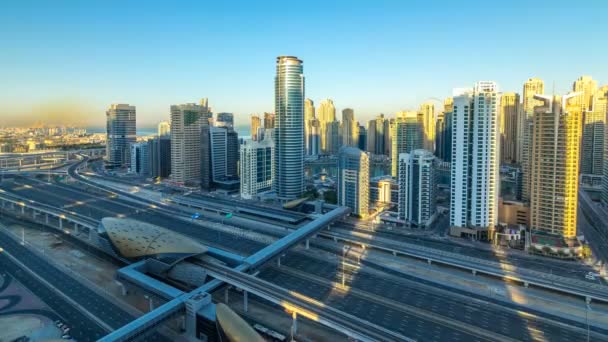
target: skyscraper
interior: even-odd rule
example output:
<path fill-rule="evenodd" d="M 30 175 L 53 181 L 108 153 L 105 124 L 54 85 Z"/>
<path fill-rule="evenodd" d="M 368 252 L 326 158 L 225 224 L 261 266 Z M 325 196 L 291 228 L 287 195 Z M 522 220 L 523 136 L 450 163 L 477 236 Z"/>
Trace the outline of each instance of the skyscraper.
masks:
<path fill-rule="evenodd" d="M 106 152 L 106 160 L 108 168 L 127 167 L 130 165 L 130 145 L 136 142 L 136 108 L 127 104 L 112 104 L 106 112 L 106 131 L 107 135 Z"/>
<path fill-rule="evenodd" d="M 259 116 L 257 115 L 252 115 L 251 118 L 251 129 L 250 131 L 251 139 L 255 141 L 258 140 L 258 136 L 257 138 L 258 133 L 258 129 L 259 129 L 261 124 L 261 120 Z"/>
<path fill-rule="evenodd" d="M 359 125 L 358 132 L 358 138 L 357 147 L 363 151 L 367 150 L 367 130 L 365 126 L 361 125 Z"/>
<path fill-rule="evenodd" d="M 276 114 L 275 131 L 275 178 L 273 182 L 273 187 L 279 199 L 284 200 L 295 199 L 302 195 L 304 188 L 304 110 L 305 84 L 302 61 L 292 56 L 281 56 L 277 58 L 275 84 L 275 110 Z"/>
<path fill-rule="evenodd" d="M 343 141 L 341 135 L 340 122 L 336 121 L 326 123 L 326 149 L 325 153 L 335 155 L 339 152 L 339 150 L 343 145 Z"/>
<path fill-rule="evenodd" d="M 419 149 L 406 153 L 399 154 L 399 170 L 398 175 L 399 189 L 398 216 L 400 220 L 404 220 L 409 226 L 424 228 L 433 222 L 436 216 L 435 192 L 436 190 L 436 177 L 434 165 L 434 155 L 428 151 Z"/>
<path fill-rule="evenodd" d="M 267 129 L 274 129 L 276 125 L 275 124 L 275 113 L 271 113 L 265 112 L 264 115 L 264 128 Z"/>
<path fill-rule="evenodd" d="M 129 172 L 137 174 L 141 176 L 148 176 L 150 173 L 150 168 L 149 151 L 148 142 L 142 141 L 143 142 L 132 143 L 130 146 L 130 161 Z"/>
<path fill-rule="evenodd" d="M 216 116 L 215 125 L 217 127 L 222 127 L 233 128 L 234 126 L 234 117 L 233 113 L 229 113 L 223 112 L 222 113 L 218 113 Z"/>
<path fill-rule="evenodd" d="M 366 143 L 367 148 L 366 151 L 372 154 L 376 154 L 376 121 L 375 119 L 368 121 L 367 132 L 367 145 Z"/>
<path fill-rule="evenodd" d="M 374 144 L 374 151 L 373 153 L 377 155 L 381 155 L 385 153 L 385 123 L 384 114 L 380 114 L 376 117 L 374 127 L 375 125 Z M 369 135 L 369 130 L 368 133 Z"/>
<path fill-rule="evenodd" d="M 320 104 L 317 109 L 317 118 L 319 121 L 321 128 L 321 133 L 320 131 L 321 139 L 321 149 L 323 153 L 328 153 L 328 125 L 336 121 L 335 107 L 331 99 L 324 99 Z"/>
<path fill-rule="evenodd" d="M 187 185 L 195 185 L 201 183 L 201 168 L 202 160 L 201 153 L 202 149 L 201 140 L 201 131 L 204 127 L 208 128 L 211 114 L 207 105 L 207 99 L 202 99 L 200 105 L 192 103 L 171 106 L 171 179 L 178 184 Z"/>
<path fill-rule="evenodd" d="M 161 121 L 158 125 L 158 136 L 161 137 L 166 138 L 170 137 L 171 131 L 171 127 L 170 122 L 166 121 Z"/>
<path fill-rule="evenodd" d="M 247 199 L 251 199 L 261 192 L 270 190 L 272 186 L 274 167 L 274 160 L 273 155 L 274 151 L 274 143 L 271 138 L 266 138 L 260 141 L 246 140 L 240 148 L 240 186 L 241 198 Z"/>
<path fill-rule="evenodd" d="M 517 158 L 518 144 L 518 126 L 520 98 L 518 93 L 503 93 L 501 97 L 500 113 L 501 157 L 501 163 L 506 164 L 513 164 L 518 162 Z"/>
<path fill-rule="evenodd" d="M 434 104 L 430 102 L 426 102 L 421 105 L 418 114 L 420 116 L 420 120 L 423 126 L 423 148 L 428 151 L 434 153 L 435 149 L 435 132 L 436 128 L 435 121 L 435 109 Z"/>
<path fill-rule="evenodd" d="M 453 120 L 452 143 L 453 149 L 451 167 L 451 199 L 450 222 L 452 235 L 471 237 L 481 239 L 487 238 L 487 230 L 494 228 L 497 223 L 499 188 L 499 115 L 500 96 L 495 82 L 481 81 L 475 84 L 474 90 L 455 90 L 453 102 Z"/>
<path fill-rule="evenodd" d="M 534 107 L 542 105 L 543 103 L 533 97 L 537 94 L 544 95 L 544 83 L 541 79 L 535 78 L 530 78 L 524 83 L 523 92 L 523 109 L 519 124 L 520 124 L 520 128 L 519 133 L 522 138 L 518 139 L 521 142 L 519 150 L 520 156 L 518 159 L 521 164 L 523 173 L 522 200 L 529 203 L 530 191 L 530 165 L 529 158 L 533 125 L 532 121 L 534 113 Z"/>
<path fill-rule="evenodd" d="M 396 113 L 395 128 L 392 133 L 393 134 L 392 141 L 392 150 L 391 161 L 392 159 L 391 175 L 396 178 L 398 177 L 399 156 L 404 153 L 408 153 L 414 150 L 423 148 L 424 142 L 424 124 L 418 112 L 412 111 L 404 111 Z"/>
<path fill-rule="evenodd" d="M 150 164 L 150 176 L 156 178 L 156 177 L 165 178 L 171 174 L 171 139 L 166 136 L 160 136 L 148 141 L 149 156 Z"/>
<path fill-rule="evenodd" d="M 357 148 L 345 146 L 339 149 L 338 160 L 338 178 L 337 190 L 338 204 L 342 206 L 346 206 L 351 208 L 354 215 L 364 218 L 368 216 L 369 212 L 369 155 Z"/>
<path fill-rule="evenodd" d="M 341 132 L 342 140 L 342 144 L 346 146 L 352 146 L 356 147 L 358 138 L 358 125 L 355 119 L 354 114 L 354 110 L 350 108 L 345 108 L 342 112 Z"/>
<path fill-rule="evenodd" d="M 606 114 L 604 109 L 599 106 L 598 110 L 595 110 L 595 100 L 601 95 L 597 88 L 597 82 L 593 80 L 590 76 L 583 76 L 573 83 L 573 91 L 578 93 L 573 102 L 580 106 L 583 118 L 582 129 L 580 171 L 584 180 L 595 178 L 599 178 L 603 173 L 604 128 L 606 120 Z M 587 181 L 587 183 L 593 183 L 593 181 Z"/>
<path fill-rule="evenodd" d="M 573 91 L 579 94 L 574 101 L 581 107 L 582 113 L 584 113 L 591 109 L 593 105 L 593 98 L 597 89 L 597 82 L 590 76 L 585 75 L 578 78 L 573 84 Z"/>
<path fill-rule="evenodd" d="M 313 128 L 312 128 L 315 117 L 315 111 L 314 102 L 310 99 L 305 99 L 304 115 L 305 125 L 305 139 L 306 155 L 315 155 L 312 150 L 311 144 L 313 139 L 311 137 Z"/>
<path fill-rule="evenodd" d="M 436 154 L 440 160 L 451 162 L 452 152 L 452 122 L 453 100 L 451 97 L 444 99 L 444 108 L 442 114 L 443 120 L 438 127 L 438 132 L 441 136 L 441 144 L 436 147 Z"/>
<path fill-rule="evenodd" d="M 534 126 L 531 150 L 531 214 L 530 221 L 532 229 L 560 235 L 569 238 L 576 237 L 578 182 L 579 143 L 581 124 L 581 105 L 577 98 L 578 94 L 574 93 L 562 97 L 558 96 L 553 97 L 538 95 L 534 98 L 544 103 L 536 109 L 534 115 Z"/>
<path fill-rule="evenodd" d="M 210 132 L 211 170 L 212 181 L 216 183 L 236 178 L 238 174 L 237 168 L 238 162 L 239 146 L 237 133 L 232 129 L 225 127 L 210 127 Z"/>

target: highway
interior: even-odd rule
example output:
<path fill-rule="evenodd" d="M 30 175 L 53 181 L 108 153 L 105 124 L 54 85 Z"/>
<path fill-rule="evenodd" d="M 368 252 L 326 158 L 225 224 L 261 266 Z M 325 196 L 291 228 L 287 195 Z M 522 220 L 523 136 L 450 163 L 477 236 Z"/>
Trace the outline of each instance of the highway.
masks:
<path fill-rule="evenodd" d="M 27 272 L 23 270 L 16 264 L 4 253 L 0 253 L 0 268 L 2 273 L 5 272 L 16 279 L 35 295 L 43 300 L 56 314 L 55 316 L 46 316 L 53 320 L 60 320 L 67 323 L 71 330 L 69 334 L 79 341 L 94 341 L 108 333 L 103 328 L 76 309 L 63 298 Z M 0 241 L 0 246 L 4 245 Z"/>
<path fill-rule="evenodd" d="M 59 269 L 43 258 L 34 253 L 14 240 L 4 229 L 0 227 L 0 246 L 25 266 L 65 295 L 110 327 L 116 329 L 131 321 L 135 318 L 114 304 Z M 73 336 L 79 340 L 95 340 L 105 335 L 99 325 L 93 322 L 81 313 L 77 315 L 77 310 L 69 304 L 53 291 L 37 281 L 15 265 L 10 262 L 8 258 L 0 252 L 0 261 L 12 270 L 10 273 L 24 283 L 33 292 L 38 291 L 40 298 L 55 309 L 54 302 L 58 305 L 58 309 L 69 324 L 75 327 L 81 322 Z M 163 340 L 159 335 L 153 335 L 150 340 L 158 341 Z"/>
<path fill-rule="evenodd" d="M 473 340 L 480 337 L 476 331 L 484 330 L 506 338 L 512 338 L 518 340 L 532 340 L 534 329 L 539 330 L 551 341 L 575 341 L 585 337 L 584 332 L 585 325 L 538 312 L 517 305 L 505 306 L 501 301 L 491 301 L 484 297 L 437 284 L 417 278 L 371 271 L 355 266 L 346 266 L 348 286 L 353 288 L 342 293 L 336 290 L 341 282 L 342 268 L 340 264 L 330 262 L 321 257 L 314 258 L 309 255 L 292 252 L 282 259 L 281 267 L 267 267 L 258 274 L 261 278 L 322 301 L 337 308 L 386 327 L 392 327 L 397 331 L 420 341 Z M 430 325 L 440 328 L 441 332 L 437 337 L 434 329 L 424 329 Z M 575 325 L 579 330 L 575 331 L 570 328 L 563 328 L 561 324 Z M 594 328 L 606 339 L 608 331 Z M 323 281 L 311 281 L 310 274 L 319 277 Z"/>
<path fill-rule="evenodd" d="M 412 341 L 405 336 L 388 329 L 361 319 L 356 316 L 347 314 L 323 303 L 297 293 L 295 293 L 251 275 L 245 274 L 231 268 L 210 263 L 207 263 L 203 265 L 214 278 L 229 282 L 243 289 L 283 307 L 288 310 L 292 310 L 296 309 L 306 317 L 318 321 L 330 322 L 345 330 L 350 331 L 352 336 L 354 336 L 362 341 Z"/>
<path fill-rule="evenodd" d="M 411 235 L 406 235 L 401 233 L 384 230 L 377 230 L 373 231 L 366 229 L 357 228 L 357 226 L 350 224 L 341 222 L 334 225 L 335 230 L 339 232 L 348 234 L 352 231 L 370 236 L 369 240 L 383 239 L 417 245 L 480 259 L 493 261 L 519 268 L 524 268 L 576 279 L 586 281 L 584 277 L 587 272 L 594 271 L 592 267 L 578 262 L 555 260 L 547 258 L 535 256 L 521 255 L 519 251 L 515 252 L 506 252 L 466 246 L 446 240 L 441 240 L 430 237 Z"/>
<path fill-rule="evenodd" d="M 474 309 L 475 315 L 452 317 L 450 312 L 465 312 L 470 305 L 468 301 L 443 295 L 431 286 L 428 286 L 426 300 L 418 299 L 419 289 L 412 287 L 417 283 L 399 284 L 398 291 L 411 294 L 400 299 L 391 297 L 391 292 L 381 290 L 385 286 L 391 289 L 390 284 L 382 283 L 382 278 L 376 279 L 371 283 L 365 282 L 360 278 L 352 278 L 348 285 L 363 293 L 364 297 L 358 296 L 346 300 L 345 304 L 324 295 L 332 292 L 331 286 L 316 283 L 310 280 L 322 278 L 326 281 L 336 281 L 339 270 L 337 266 L 325 263 L 306 254 L 297 254 L 289 252 L 282 263 L 288 267 L 285 271 L 277 271 L 271 268 L 263 270 L 260 276 L 283 286 L 324 301 L 345 311 L 370 320 L 384 327 L 394 327 L 398 318 L 405 314 L 402 310 L 394 311 L 395 302 L 402 306 L 409 305 L 410 301 L 420 300 L 421 307 L 413 306 L 418 310 L 427 307 L 431 309 L 431 314 L 437 316 L 439 320 L 449 319 L 454 324 L 471 324 L 474 317 L 481 317 L 490 322 L 496 317 L 507 315 L 501 308 L 486 309 L 484 304 Z M 25 191 L 29 197 L 34 192 L 37 199 L 51 203 L 71 203 L 78 201 L 85 203 L 70 208 L 74 210 L 79 210 L 83 213 L 95 213 L 98 218 L 119 212 L 129 217 L 152 216 L 151 223 L 167 222 L 167 227 L 206 242 L 206 237 L 217 238 L 217 233 L 194 225 L 192 232 L 182 228 L 187 224 L 175 224 L 175 218 L 164 218 L 164 214 L 155 213 L 146 206 L 127 202 L 119 198 L 102 198 L 97 194 L 89 194 L 78 188 L 72 186 L 39 184 L 23 190 L 23 186 L 3 184 L 4 188 L 19 191 Z M 402 335 L 416 337 L 411 333 L 421 326 L 421 340 L 444 341 L 444 333 L 451 339 L 475 340 L 478 336 L 457 330 L 450 332 L 449 327 L 440 326 L 441 333 L 436 336 L 435 328 L 427 331 L 424 327 L 442 325 L 437 322 L 411 314 L 411 319 L 401 321 L 396 325 L 403 326 Z M 503 325 L 509 326 L 514 322 L 522 326 L 535 328 L 537 323 L 530 317 L 531 323 L 516 315 L 515 317 L 507 316 Z M 576 335 L 575 331 L 571 333 L 554 332 L 555 327 L 538 325 L 545 333 L 555 337 Z M 220 247 L 232 250 L 241 250 L 228 239 L 219 239 L 214 241 Z M 262 248 L 266 244 L 244 239 L 235 239 L 241 243 L 245 241 L 254 245 L 249 254 Z M 489 325 L 490 333 L 503 334 L 503 327 L 496 327 Z M 288 268 L 302 270 L 302 277 L 293 277 Z M 374 311 L 366 317 L 359 311 L 374 306 Z M 302 265 L 292 264 L 292 255 L 296 255 Z M 326 288 L 316 295 L 312 288 Z M 510 330 L 506 337 L 518 339 L 522 336 L 512 336 Z M 441 305 L 430 299 L 441 298 Z M 530 311 L 522 307 L 517 307 L 524 312 Z M 200 236 L 201 231 L 210 234 Z M 133 214 L 134 209 L 142 212 Z M 333 275 L 327 274 L 330 269 Z"/>

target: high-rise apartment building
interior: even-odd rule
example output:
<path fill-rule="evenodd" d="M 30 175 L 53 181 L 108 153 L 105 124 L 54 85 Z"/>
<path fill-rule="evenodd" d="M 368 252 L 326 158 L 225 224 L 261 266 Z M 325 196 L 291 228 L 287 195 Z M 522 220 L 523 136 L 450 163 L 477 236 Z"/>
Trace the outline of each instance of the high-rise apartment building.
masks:
<path fill-rule="evenodd" d="M 268 137 L 260 141 L 247 140 L 240 146 L 240 192 L 241 198 L 248 199 L 255 198 L 256 195 L 262 192 L 271 190 L 272 186 L 274 167 L 274 160 L 273 156 L 274 150 L 274 141 Z"/>
<path fill-rule="evenodd" d="M 499 188 L 499 117 L 500 97 L 496 83 L 488 81 L 479 81 L 472 90 L 455 90 L 453 101 L 452 154 L 451 167 L 451 199 L 450 222 L 452 235 L 472 237 L 482 239 L 487 238 L 487 230 L 495 227 L 497 223 Z"/>
<path fill-rule="evenodd" d="M 529 158 L 532 141 L 531 140 L 533 124 L 534 107 L 542 105 L 543 103 L 533 97 L 538 94 L 543 95 L 544 93 L 544 83 L 541 79 L 535 78 L 530 78 L 524 83 L 523 90 L 523 111 L 519 112 L 521 113 L 519 125 L 520 125 L 519 133 L 520 139 L 517 140 L 520 142 L 518 160 L 520 163 L 523 171 L 522 176 L 522 200 L 525 202 L 529 202 L 530 196 L 530 163 Z"/>
<path fill-rule="evenodd" d="M 421 105 L 418 114 L 423 127 L 423 148 L 428 151 L 434 153 L 435 149 L 435 133 L 436 129 L 435 120 L 435 108 L 434 104 L 430 102 L 426 102 Z"/>
<path fill-rule="evenodd" d="M 423 148 L 424 144 L 424 123 L 418 112 L 412 111 L 403 111 L 396 114 L 395 127 L 391 133 L 393 134 L 392 140 L 391 171 L 391 175 L 396 178 L 398 177 L 399 160 L 399 156 L 404 153 L 408 153 L 414 150 Z"/>
<path fill-rule="evenodd" d="M 292 56 L 281 56 L 277 58 L 275 84 L 275 110 L 276 114 L 275 129 L 275 178 L 272 186 L 280 200 L 288 200 L 300 197 L 304 191 L 304 108 L 305 84 L 302 61 Z"/>
<path fill-rule="evenodd" d="M 304 111 L 305 135 L 305 141 L 306 155 L 316 155 L 312 151 L 311 145 L 312 141 L 311 137 L 313 128 L 312 129 L 313 122 L 316 118 L 315 117 L 315 111 L 314 102 L 310 99 L 305 99 Z"/>
<path fill-rule="evenodd" d="M 212 181 L 215 183 L 223 182 L 230 179 L 234 179 L 238 176 L 238 172 L 237 168 L 239 155 L 239 145 L 237 133 L 232 129 L 225 127 L 210 127 L 210 142 L 209 140 L 211 156 L 211 173 Z"/>
<path fill-rule="evenodd" d="M 264 115 L 264 128 L 267 129 L 274 129 L 276 125 L 275 124 L 275 120 L 276 118 L 275 113 L 271 113 L 265 112 Z"/>
<path fill-rule="evenodd" d="M 191 103 L 171 106 L 171 180 L 179 184 L 186 185 L 196 185 L 201 183 L 202 147 L 201 141 L 203 128 L 209 129 L 209 120 L 211 116 L 206 99 L 202 99 L 200 104 Z"/>
<path fill-rule="evenodd" d="M 354 114 L 354 110 L 350 108 L 347 108 L 342 111 L 341 134 L 342 138 L 342 142 L 344 146 L 351 146 L 356 147 L 358 138 L 358 124 L 355 120 Z"/>
<path fill-rule="evenodd" d="M 430 152 L 422 149 L 418 149 L 407 153 L 403 153 L 399 154 L 399 169 L 398 176 L 399 190 L 398 215 L 399 219 L 405 221 L 408 226 L 424 228 L 433 222 L 436 217 L 436 176 L 434 164 L 435 156 Z"/>
<path fill-rule="evenodd" d="M 160 136 L 148 141 L 149 156 L 150 164 L 150 176 L 154 178 L 160 177 L 161 178 L 167 178 L 171 173 L 171 139 L 166 136 Z"/>
<path fill-rule="evenodd" d="M 381 155 L 385 153 L 385 134 L 389 132 L 385 132 L 385 121 L 384 114 L 380 114 L 376 117 L 374 127 L 375 127 L 374 142 L 374 151 L 373 153 L 377 155 Z"/>
<path fill-rule="evenodd" d="M 357 147 L 363 151 L 367 150 L 367 130 L 365 126 L 357 124 L 359 125 L 358 130 L 358 136 Z"/>
<path fill-rule="evenodd" d="M 321 128 L 321 133 L 320 131 L 321 139 L 321 149 L 323 153 L 328 153 L 328 135 L 329 125 L 336 121 L 336 110 L 333 101 L 330 99 L 324 99 L 320 104 L 317 109 L 317 118 L 319 121 Z"/>
<path fill-rule="evenodd" d="M 580 106 L 583 118 L 582 127 L 580 170 L 583 179 L 600 178 L 603 174 L 604 127 L 606 122 L 606 116 L 605 109 L 600 106 L 596 110 L 595 106 L 596 100 L 600 94 L 597 89 L 597 82 L 593 80 L 590 76 L 583 76 L 573 83 L 573 91 L 578 94 L 572 101 Z M 587 181 L 587 183 L 593 183 L 593 181 Z"/>
<path fill-rule="evenodd" d="M 171 127 L 170 122 L 166 121 L 161 121 L 158 125 L 158 136 L 161 137 L 165 138 L 169 138 L 171 133 Z"/>
<path fill-rule="evenodd" d="M 150 170 L 149 149 L 148 142 L 142 141 L 143 142 L 132 143 L 130 146 L 130 159 L 129 172 L 142 176 L 146 176 L 150 175 Z"/>
<path fill-rule="evenodd" d="M 107 135 L 106 150 L 106 161 L 109 168 L 129 167 L 130 163 L 130 145 L 136 142 L 136 107 L 125 104 L 112 104 L 106 112 L 106 131 Z"/>
<path fill-rule="evenodd" d="M 501 150 L 501 163 L 506 164 L 514 164 L 518 162 L 517 158 L 518 144 L 518 130 L 519 126 L 518 122 L 520 113 L 520 98 L 519 94 L 510 92 L 511 93 L 503 93 L 501 97 L 500 112 L 500 134 L 501 138 L 500 142 Z"/>
<path fill-rule="evenodd" d="M 576 238 L 578 188 L 579 144 L 581 128 L 581 106 L 577 98 L 578 94 L 574 93 L 564 96 L 548 96 L 536 95 L 535 99 L 541 101 L 542 105 L 537 107 L 533 116 L 533 133 L 530 159 L 531 167 L 531 191 L 530 196 L 531 206 L 530 223 L 532 229 L 561 235 L 567 238 Z"/>
<path fill-rule="evenodd" d="M 581 107 L 582 113 L 584 113 L 591 109 L 593 105 L 593 98 L 597 90 L 597 82 L 590 76 L 585 75 L 578 78 L 573 84 L 573 91 L 579 94 L 574 101 L 575 103 Z"/>
<path fill-rule="evenodd" d="M 444 100 L 444 108 L 442 114 L 442 121 L 438 125 L 438 132 L 437 134 L 441 136 L 440 139 L 441 143 L 436 145 L 436 154 L 440 160 L 447 161 L 447 162 L 451 161 L 452 149 L 452 121 L 453 101 L 454 100 L 450 97 Z"/>
<path fill-rule="evenodd" d="M 326 124 L 326 149 L 325 153 L 332 155 L 336 155 L 341 147 L 343 146 L 343 141 L 341 136 L 340 121 L 333 121 Z"/>
<path fill-rule="evenodd" d="M 250 131 L 251 139 L 255 141 L 258 140 L 258 131 L 261 126 L 261 120 L 259 116 L 257 115 L 252 115 L 251 118 L 251 129 Z"/>
<path fill-rule="evenodd" d="M 315 119 L 311 120 L 309 124 L 310 126 L 310 130 L 308 138 L 308 149 L 309 155 L 316 156 L 320 154 L 321 152 L 320 148 L 321 144 L 321 138 L 320 133 L 321 129 L 319 120 L 315 118 Z"/>
<path fill-rule="evenodd" d="M 608 207 L 608 129 L 604 126 L 604 142 L 603 165 L 602 192 L 601 196 L 601 200 L 604 205 Z M 606 116 L 608 116 L 608 84 L 598 89 L 594 103 L 594 110 L 600 112 L 603 110 Z"/>
<path fill-rule="evenodd" d="M 374 119 L 369 121 L 367 127 L 367 142 L 366 147 L 367 145 L 366 151 L 372 154 L 376 154 L 376 120 Z"/>
<path fill-rule="evenodd" d="M 392 141 L 394 134 L 396 126 L 395 119 L 393 118 L 389 118 L 391 119 L 386 119 L 384 122 L 384 144 L 383 142 L 384 150 L 382 154 L 386 156 L 392 156 Z"/>
<path fill-rule="evenodd" d="M 369 158 L 368 154 L 354 147 L 345 146 L 339 149 L 338 158 L 338 166 L 337 189 L 338 204 L 342 206 L 346 206 L 351 208 L 354 215 L 364 218 L 368 216 L 369 212 Z"/>

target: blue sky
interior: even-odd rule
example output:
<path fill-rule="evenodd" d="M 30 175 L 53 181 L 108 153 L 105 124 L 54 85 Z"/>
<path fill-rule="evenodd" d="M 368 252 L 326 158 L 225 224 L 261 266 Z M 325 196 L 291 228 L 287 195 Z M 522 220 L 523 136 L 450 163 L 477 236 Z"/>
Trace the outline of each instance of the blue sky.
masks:
<path fill-rule="evenodd" d="M 582 74 L 589 74 L 602 84 L 608 83 L 608 23 L 605 16 L 608 11 L 608 1 L 513 1 L 497 3 L 493 1 L 238 1 L 223 2 L 214 1 L 33 1 L 21 0 L 0 4 L 0 125 L 35 119 L 78 121 L 89 124 L 103 124 L 105 107 L 112 103 L 129 103 L 137 106 L 140 126 L 151 125 L 167 117 L 170 104 L 196 101 L 207 96 L 214 110 L 234 112 L 239 123 L 246 123 L 250 113 L 272 111 L 275 56 L 286 54 L 299 56 L 303 61 L 306 80 L 306 95 L 317 102 L 324 98 L 333 98 L 338 109 L 353 107 L 357 118 L 366 120 L 379 113 L 393 114 L 397 110 L 415 108 L 430 97 L 445 98 L 456 87 L 470 86 L 477 80 L 496 80 L 504 91 L 520 91 L 524 80 L 533 76 L 545 79 L 547 90 L 568 91 L 573 81 Z"/>

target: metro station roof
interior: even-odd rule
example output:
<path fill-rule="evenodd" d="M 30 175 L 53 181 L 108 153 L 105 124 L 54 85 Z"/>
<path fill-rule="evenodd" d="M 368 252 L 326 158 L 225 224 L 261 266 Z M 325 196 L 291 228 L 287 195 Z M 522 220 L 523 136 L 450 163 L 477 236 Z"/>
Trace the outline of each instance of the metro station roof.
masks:
<path fill-rule="evenodd" d="M 154 257 L 168 264 L 174 264 L 185 258 L 205 253 L 207 252 L 207 247 L 183 235 L 159 226 L 131 219 L 107 217 L 102 219 L 98 231 L 100 235 L 106 237 L 112 244 L 116 252 L 125 258 L 132 259 L 146 257 Z"/>

